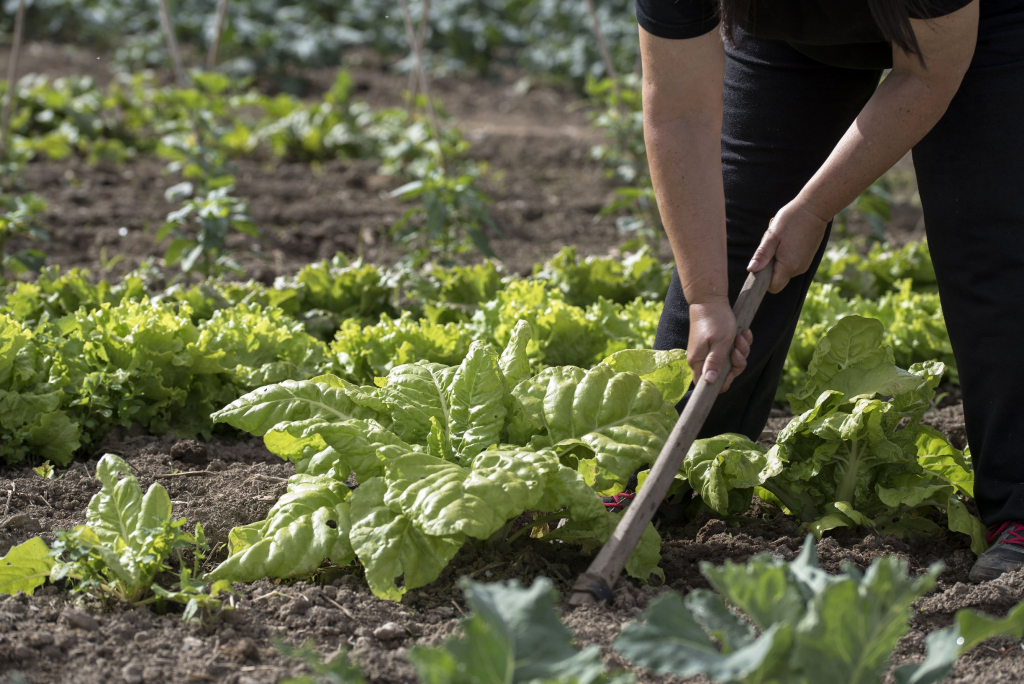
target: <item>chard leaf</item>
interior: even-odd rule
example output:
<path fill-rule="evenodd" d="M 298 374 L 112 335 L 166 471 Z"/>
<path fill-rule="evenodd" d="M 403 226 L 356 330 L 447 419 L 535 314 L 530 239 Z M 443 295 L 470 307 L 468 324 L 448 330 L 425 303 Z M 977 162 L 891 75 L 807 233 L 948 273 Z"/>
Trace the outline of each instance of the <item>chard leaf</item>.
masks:
<path fill-rule="evenodd" d="M 725 682 L 739 681 L 780 659 L 779 652 L 788 648 L 791 637 L 791 627 L 778 624 L 772 626 L 755 640 L 748 630 L 748 642 L 724 656 L 705 631 L 707 625 L 701 625 L 701 617 L 717 625 L 729 624 L 727 631 L 737 632 L 741 629 L 736 623 L 744 624 L 733 616 L 720 600 L 699 596 L 700 611 L 696 617 L 687 604 L 693 603 L 688 596 L 686 603 L 678 594 L 669 594 L 654 600 L 643 614 L 643 623 L 629 623 L 615 642 L 615 650 L 628 660 L 659 673 L 670 673 L 684 678 L 702 673 L 711 680 Z"/>
<path fill-rule="evenodd" d="M 527 320 L 519 320 L 511 332 L 508 343 L 499 360 L 499 365 L 509 388 L 513 388 L 521 381 L 529 377 L 531 372 L 530 362 L 527 352 L 527 348 L 532 339 L 532 328 Z"/>
<path fill-rule="evenodd" d="M 987 534 L 988 530 L 983 523 L 968 510 L 966 506 L 959 498 L 956 493 L 952 493 L 947 502 L 947 508 L 948 526 L 951 531 L 958 532 L 968 535 L 971 539 L 971 550 L 977 555 L 981 555 L 988 547 Z"/>
<path fill-rule="evenodd" d="M 212 580 L 226 579 L 235 582 L 250 582 L 265 577 L 277 578 L 308 577 L 327 559 L 339 565 L 346 565 L 353 560 L 354 554 L 349 540 L 350 518 L 348 487 L 330 478 L 298 475 L 290 479 L 288 490 L 270 511 L 265 521 L 232 530 L 230 537 L 232 555 L 207 576 Z"/>
<path fill-rule="evenodd" d="M 20 591 L 31 596 L 38 587 L 45 583 L 50 574 L 54 562 L 50 555 L 50 550 L 43 538 L 35 537 L 10 549 L 6 555 L 0 559 L 0 594 L 14 594 Z"/>
<path fill-rule="evenodd" d="M 460 462 L 467 466 L 473 457 L 485 449 L 498 443 L 504 425 L 507 412 L 505 404 L 506 386 L 501 374 L 498 357 L 494 349 L 485 343 L 473 342 L 469 353 L 455 372 L 446 391 L 450 420 L 448 424 L 451 446 L 460 456 Z"/>
<path fill-rule="evenodd" d="M 916 440 L 918 462 L 926 471 L 952 485 L 969 498 L 973 498 L 974 474 L 964 458 L 963 453 L 951 445 L 943 434 L 928 425 L 918 425 L 919 433 Z"/>
<path fill-rule="evenodd" d="M 818 343 L 809 365 L 805 384 L 801 392 L 787 397 L 794 411 L 801 413 L 809 409 L 824 390 L 840 391 L 848 400 L 861 395 L 896 395 L 920 386 L 922 380 L 913 374 L 896 367 L 891 347 L 883 346 L 884 326 L 876 319 L 857 316 L 847 316 L 836 323 Z"/>
<path fill-rule="evenodd" d="M 101 543 L 115 549 L 120 548 L 120 544 L 131 546 L 135 551 L 141 548 L 149 531 L 168 525 L 171 519 L 171 505 L 169 496 L 162 485 L 154 482 L 144 496 L 138 482 L 123 459 L 112 454 L 107 454 L 98 462 L 96 476 L 102 484 L 100 491 L 90 500 L 87 511 L 87 524 L 94 532 Z"/>
<path fill-rule="evenodd" d="M 409 518 L 387 506 L 383 500 L 387 486 L 382 478 L 371 478 L 354 491 L 351 502 L 351 528 L 350 537 L 353 549 L 364 567 L 369 588 L 378 598 L 399 601 L 406 591 L 426 585 L 435 580 L 455 555 L 464 542 L 465 536 L 461 534 L 443 537 L 426 535 L 414 526 Z M 395 581 L 402 577 L 401 588 Z"/>
<path fill-rule="evenodd" d="M 297 471 L 311 475 L 328 475 L 340 481 L 346 481 L 354 471 L 358 481 L 383 474 L 383 460 L 392 455 L 409 451 L 413 448 L 374 420 L 350 420 L 337 423 L 311 419 L 279 424 L 264 435 L 264 442 L 270 451 L 283 458 L 297 463 Z"/>
<path fill-rule="evenodd" d="M 593 454 L 597 464 L 595 486 L 599 492 L 623 486 L 637 469 L 654 461 L 678 417 L 672 404 L 665 402 L 655 386 L 631 373 L 616 373 L 610 366 L 600 365 L 588 371 L 573 367 L 550 368 L 517 386 L 513 393 L 523 406 L 523 422 L 509 426 L 509 438 L 520 445 L 527 442 L 536 450 L 549 447 L 566 450 L 580 444 Z"/>
<path fill-rule="evenodd" d="M 448 639 L 440 648 L 417 646 L 410 651 L 409 658 L 421 680 L 428 683 L 473 684 L 484 682 L 508 684 L 525 684 L 531 682 L 572 682 L 576 684 L 603 684 L 611 682 L 596 644 L 579 651 L 572 647 L 572 634 L 561 622 L 555 608 L 558 596 L 549 580 L 539 577 L 530 588 L 523 588 L 516 580 L 503 584 L 484 585 L 469 581 L 463 583 L 467 602 L 472 612 L 462 623 L 462 636 Z M 633 679 L 620 677 L 615 682 L 625 684 Z"/>
<path fill-rule="evenodd" d="M 381 391 L 382 396 L 391 414 L 394 432 L 402 439 L 411 444 L 425 444 L 431 429 L 431 417 L 443 428 L 448 429 L 451 423 L 451 413 L 446 390 L 456 369 L 432 363 L 419 362 L 395 367 L 388 375 Z"/>
<path fill-rule="evenodd" d="M 678 403 L 689 389 L 692 379 L 692 370 L 687 362 L 685 350 L 679 349 L 666 351 L 649 349 L 627 349 L 614 353 L 601 361 L 617 372 L 631 372 L 650 382 L 656 386 L 666 401 L 674 405 Z"/>
<path fill-rule="evenodd" d="M 734 490 L 751 490 L 782 471 L 782 463 L 774 453 L 770 453 L 743 435 L 728 433 L 719 436 L 695 441 L 688 453 L 682 467 L 691 487 L 699 493 L 706 504 L 721 515 L 741 514 L 749 507 L 749 496 L 742 510 L 736 510 L 735 501 L 744 501 L 743 497 L 730 496 Z"/>
<path fill-rule="evenodd" d="M 239 398 L 213 415 L 214 421 L 228 424 L 257 436 L 262 436 L 282 422 L 293 422 L 317 419 L 327 422 L 341 422 L 351 419 L 374 419 L 378 417 L 377 410 L 355 403 L 367 394 L 338 378 L 322 378 L 317 381 L 297 381 L 287 380 L 279 384 L 262 387 Z"/>

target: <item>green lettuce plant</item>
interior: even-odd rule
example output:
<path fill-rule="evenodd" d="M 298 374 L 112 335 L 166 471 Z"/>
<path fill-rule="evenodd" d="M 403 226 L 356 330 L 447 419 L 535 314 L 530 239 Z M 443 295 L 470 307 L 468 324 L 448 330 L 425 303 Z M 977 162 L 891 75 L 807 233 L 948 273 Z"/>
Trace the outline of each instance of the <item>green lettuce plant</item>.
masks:
<path fill-rule="evenodd" d="M 800 555 L 789 564 L 762 553 L 743 564 L 727 561 L 722 567 L 703 562 L 700 570 L 717 593 L 696 589 L 684 598 L 671 592 L 658 598 L 645 610 L 643 622 L 628 624 L 614 644 L 617 652 L 628 660 L 659 673 L 688 677 L 699 674 L 721 684 L 814 684 L 825 681 L 847 684 L 876 684 L 881 681 L 898 640 L 908 631 L 912 602 L 934 589 L 942 565 L 936 564 L 918 577 L 909 577 L 907 563 L 891 555 L 875 559 L 865 573 L 848 564 L 840 575 L 829 575 L 818 566 L 813 538 L 809 536 Z M 971 610 L 958 610 L 954 625 L 929 634 L 924 662 L 897 667 L 892 674 L 897 684 L 933 684 L 949 676 L 956 658 L 991 636 L 1024 634 L 1024 605 L 1015 607 L 1004 619 L 991 618 Z M 725 602 L 741 612 L 737 616 Z"/>

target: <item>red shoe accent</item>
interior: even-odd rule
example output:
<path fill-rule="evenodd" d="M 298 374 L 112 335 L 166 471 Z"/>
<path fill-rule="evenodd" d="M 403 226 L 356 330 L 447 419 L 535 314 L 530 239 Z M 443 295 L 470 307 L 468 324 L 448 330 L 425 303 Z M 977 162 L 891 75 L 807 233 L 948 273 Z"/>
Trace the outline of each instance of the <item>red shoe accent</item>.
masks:
<path fill-rule="evenodd" d="M 988 528 L 988 533 L 986 538 L 989 544 L 994 544 L 998 539 L 1000 544 L 1011 544 L 1020 546 L 1024 546 L 1024 524 L 1017 521 L 1007 521 L 1002 523 L 993 525 Z M 1006 539 L 999 539 L 1003 533 L 1006 533 Z"/>
<path fill-rule="evenodd" d="M 616 495 L 610 497 L 606 497 L 604 504 L 606 510 L 613 512 L 618 512 L 622 510 L 632 502 L 636 495 L 636 493 L 632 491 L 624 491 Z"/>

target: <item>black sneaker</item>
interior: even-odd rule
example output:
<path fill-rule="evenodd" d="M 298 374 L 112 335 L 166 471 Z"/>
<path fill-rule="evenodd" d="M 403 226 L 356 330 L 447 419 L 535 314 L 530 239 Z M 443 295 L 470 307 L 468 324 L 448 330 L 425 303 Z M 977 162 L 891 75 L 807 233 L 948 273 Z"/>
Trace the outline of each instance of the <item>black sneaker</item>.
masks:
<path fill-rule="evenodd" d="M 970 581 L 978 583 L 995 579 L 1007 572 L 1024 568 L 1024 522 L 1018 521 L 1008 521 L 1003 523 L 990 526 L 987 539 L 992 546 L 977 559 L 969 574 Z"/>

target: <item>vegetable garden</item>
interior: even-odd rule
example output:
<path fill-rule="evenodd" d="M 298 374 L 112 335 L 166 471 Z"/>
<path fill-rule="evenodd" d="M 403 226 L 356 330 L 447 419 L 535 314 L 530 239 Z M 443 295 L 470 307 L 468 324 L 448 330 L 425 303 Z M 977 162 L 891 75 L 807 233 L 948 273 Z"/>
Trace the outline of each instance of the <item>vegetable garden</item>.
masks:
<path fill-rule="evenodd" d="M 675 406 L 691 384 L 685 352 L 651 350 L 672 267 L 646 170 L 635 69 L 635 24 L 626 3 L 420 2 L 396 5 L 193 0 L 156 6 L 98 0 L 38 0 L 23 4 L 21 53 L 15 81 L 0 84 L 9 112 L 0 189 L 0 676 L 11 682 L 662 682 L 860 682 L 1019 682 L 1024 664 L 1024 584 L 1020 573 L 975 586 L 966 575 L 987 541 L 976 512 L 957 373 L 907 170 L 899 165 L 843 214 L 803 310 L 770 422 L 759 440 L 725 434 L 695 443 L 669 494 L 683 515 L 649 525 L 609 606 L 570 608 L 560 601 L 620 520 L 600 500 L 645 477 L 677 418 Z M 12 37 L 20 2 L 0 22 Z"/>

